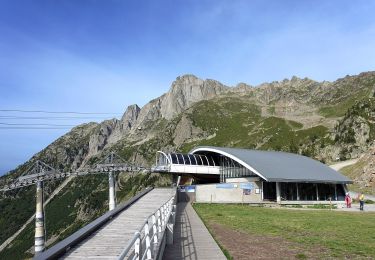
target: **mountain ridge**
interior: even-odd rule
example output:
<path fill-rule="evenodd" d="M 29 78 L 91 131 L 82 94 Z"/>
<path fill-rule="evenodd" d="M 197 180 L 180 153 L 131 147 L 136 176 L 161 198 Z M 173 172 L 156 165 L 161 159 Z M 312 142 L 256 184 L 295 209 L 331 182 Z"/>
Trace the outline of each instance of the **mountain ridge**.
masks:
<path fill-rule="evenodd" d="M 112 150 L 129 161 L 150 166 L 157 150 L 188 152 L 193 146 L 202 145 L 227 146 L 254 149 L 287 151 L 308 156 L 326 163 L 360 157 L 368 152 L 374 144 L 375 134 L 375 72 L 367 72 L 354 76 L 347 76 L 332 82 L 319 82 L 306 78 L 291 77 L 291 79 L 261 84 L 255 87 L 242 83 L 229 87 L 217 81 L 208 79 L 204 80 L 190 74 L 178 77 L 172 83 L 168 92 L 150 101 L 141 108 L 135 104 L 128 106 L 120 119 L 112 118 L 99 123 L 91 122 L 74 127 L 71 131 L 60 137 L 20 166 L 0 178 L 0 186 L 10 182 L 22 173 L 36 160 L 40 160 L 62 171 L 73 171 L 98 162 Z M 107 200 L 106 179 L 99 176 L 88 176 L 73 179 L 48 206 L 47 231 L 48 243 L 52 245 L 57 238 L 62 239 L 105 211 Z M 31 216 L 34 209 L 33 186 L 3 194 L 0 198 L 0 228 L 4 231 L 0 235 L 0 243 L 8 237 Z M 147 185 L 165 185 L 171 181 L 160 175 L 132 175 L 117 175 L 116 187 L 119 200 L 126 198 Z M 14 258 L 29 256 L 32 249 L 32 225 L 29 225 L 19 236 L 18 240 L 7 247 L 0 255 Z M 367 188 L 371 191 L 375 189 L 370 182 L 372 167 L 364 166 L 363 171 L 355 171 L 356 189 Z M 47 198 L 60 183 L 51 181 L 46 184 L 46 194 Z M 14 214 L 18 218 L 11 218 Z"/>
<path fill-rule="evenodd" d="M 148 124 L 164 119 L 169 121 L 190 108 L 193 104 L 205 100 L 209 100 L 224 95 L 238 95 L 248 97 L 249 101 L 261 106 L 266 106 L 262 110 L 262 116 L 276 116 L 290 120 L 294 120 L 310 127 L 320 124 L 333 127 L 338 118 L 344 115 L 338 115 L 332 120 L 328 119 L 316 112 L 315 103 L 321 102 L 328 107 L 337 100 L 337 93 L 340 89 L 342 93 L 347 92 L 346 99 L 352 94 L 362 90 L 364 85 L 353 85 L 360 88 L 349 91 L 347 86 L 362 77 L 375 79 L 375 72 L 364 72 L 354 76 L 346 76 L 333 82 L 324 81 L 319 82 L 306 78 L 299 78 L 294 76 L 290 79 L 260 84 L 254 87 L 245 83 L 240 83 L 233 87 L 226 86 L 218 81 L 210 79 L 203 80 L 191 74 L 182 75 L 176 78 L 167 92 L 145 104 L 142 108 L 135 104 L 128 106 L 121 119 L 109 119 L 99 123 L 88 123 L 80 125 L 72 129 L 73 134 L 78 129 L 89 127 L 90 137 L 86 153 L 86 148 L 78 152 L 78 156 L 73 160 L 74 168 L 80 167 L 80 165 L 88 162 L 90 157 L 94 156 L 104 149 L 116 143 L 122 139 L 127 138 L 133 142 L 143 139 L 149 139 L 153 132 L 148 130 Z M 302 119 L 301 110 L 306 114 Z M 88 158 L 82 159 L 84 152 Z M 344 94 L 338 98 L 344 99 Z"/>

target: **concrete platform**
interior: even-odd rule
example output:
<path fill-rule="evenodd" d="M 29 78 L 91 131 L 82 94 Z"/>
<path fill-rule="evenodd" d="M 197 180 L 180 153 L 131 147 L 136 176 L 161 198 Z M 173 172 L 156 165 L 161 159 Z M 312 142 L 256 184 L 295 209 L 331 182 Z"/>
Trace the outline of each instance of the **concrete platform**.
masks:
<path fill-rule="evenodd" d="M 211 260 L 223 260 L 227 259 L 201 220 L 189 202 L 180 202 L 177 207 L 177 211 L 174 235 L 174 245 L 167 245 L 167 246 L 164 252 L 163 260 L 173 260 L 186 259 L 193 260 L 198 259 Z"/>

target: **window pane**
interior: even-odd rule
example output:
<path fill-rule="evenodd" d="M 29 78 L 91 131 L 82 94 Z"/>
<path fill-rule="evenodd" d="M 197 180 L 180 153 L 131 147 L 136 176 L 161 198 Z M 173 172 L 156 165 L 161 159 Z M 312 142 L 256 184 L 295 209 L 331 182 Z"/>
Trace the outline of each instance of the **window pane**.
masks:
<path fill-rule="evenodd" d="M 176 154 L 171 154 L 172 162 L 174 164 L 178 164 L 178 162 Z"/>
<path fill-rule="evenodd" d="M 192 165 L 197 165 L 196 158 L 194 155 L 189 154 L 189 157 Z"/>
<path fill-rule="evenodd" d="M 201 156 L 199 155 L 195 155 L 197 160 L 197 164 L 200 165 L 202 165 L 203 164 L 201 158 Z"/>
<path fill-rule="evenodd" d="M 189 156 L 185 154 L 184 153 L 183 157 L 186 165 L 190 165 L 191 164 L 190 161 Z"/>
<path fill-rule="evenodd" d="M 180 164 L 184 164 L 184 160 L 182 154 L 177 154 L 178 159 L 178 163 Z"/>
<path fill-rule="evenodd" d="M 210 156 L 207 157 L 209 162 L 210 166 L 215 166 L 215 164 L 213 158 Z"/>
<path fill-rule="evenodd" d="M 207 165 L 209 165 L 208 162 L 207 157 L 203 155 L 204 156 L 200 156 L 202 157 L 203 165 L 209 166 Z"/>

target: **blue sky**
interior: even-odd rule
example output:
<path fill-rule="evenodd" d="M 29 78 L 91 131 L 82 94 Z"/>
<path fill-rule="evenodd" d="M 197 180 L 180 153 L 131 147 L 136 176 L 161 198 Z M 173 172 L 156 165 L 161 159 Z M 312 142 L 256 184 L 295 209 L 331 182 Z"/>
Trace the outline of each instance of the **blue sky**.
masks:
<path fill-rule="evenodd" d="M 108 112 L 118 117 L 128 105 L 136 103 L 141 106 L 168 90 L 172 81 L 179 75 L 191 73 L 203 78 L 212 78 L 231 86 L 241 82 L 256 85 L 266 81 L 281 80 L 295 75 L 320 80 L 332 80 L 350 74 L 354 74 L 375 69 L 375 1 L 277 1 L 187 1 L 131 1 L 67 0 L 63 1 L 37 0 L 0 0 L 0 109 L 15 109 L 61 111 Z M 0 174 L 20 164 L 68 130 L 10 130 L 0 129 L 1 144 L 0 149 Z M 0 118 L 2 123 L 36 123 L 36 121 L 7 120 Z M 73 120 L 47 123 L 77 124 L 88 120 Z M 0 116 L 22 115 L 18 113 L 0 112 Z"/>

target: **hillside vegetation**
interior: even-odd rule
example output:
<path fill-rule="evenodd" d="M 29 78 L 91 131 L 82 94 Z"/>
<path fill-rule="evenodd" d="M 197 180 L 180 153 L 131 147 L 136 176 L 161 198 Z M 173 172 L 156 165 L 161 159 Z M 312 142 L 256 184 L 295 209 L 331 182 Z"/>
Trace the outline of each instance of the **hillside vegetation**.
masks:
<path fill-rule="evenodd" d="M 173 82 L 169 91 L 165 94 L 151 101 L 141 108 L 136 105 L 129 106 L 121 119 L 111 119 L 98 123 L 88 123 L 76 127 L 8 174 L 0 178 L 0 186 L 10 182 L 24 172 L 35 160 L 40 160 L 62 171 L 75 171 L 97 163 L 105 157 L 110 151 L 114 151 L 128 161 L 150 167 L 155 159 L 155 154 L 158 150 L 187 152 L 193 147 L 199 145 L 209 145 L 271 150 L 279 150 L 306 155 L 327 163 L 358 157 L 366 152 L 373 145 L 375 136 L 374 113 L 375 72 L 367 72 L 354 76 L 348 76 L 333 82 L 317 82 L 307 78 L 303 79 L 295 77 L 254 87 L 242 83 L 234 87 L 228 87 L 215 80 L 203 80 L 191 75 L 180 76 Z M 107 175 L 74 178 L 46 207 L 46 216 L 48 245 L 55 243 L 70 234 L 107 210 Z M 35 186 L 3 193 L 0 198 L 0 244 L 4 241 L 24 224 L 34 214 L 35 202 Z M 123 201 L 147 185 L 167 185 L 171 183 L 170 177 L 161 175 L 122 174 L 117 179 L 117 198 Z M 33 224 L 30 224 L 17 238 L 15 242 L 0 253 L 0 258 L 6 257 L 16 259 L 31 255 L 33 240 Z M 46 183 L 46 198 L 61 184 L 61 181 Z M 354 175 L 363 175 L 361 171 L 356 171 Z M 366 178 L 361 185 L 366 185 Z"/>

